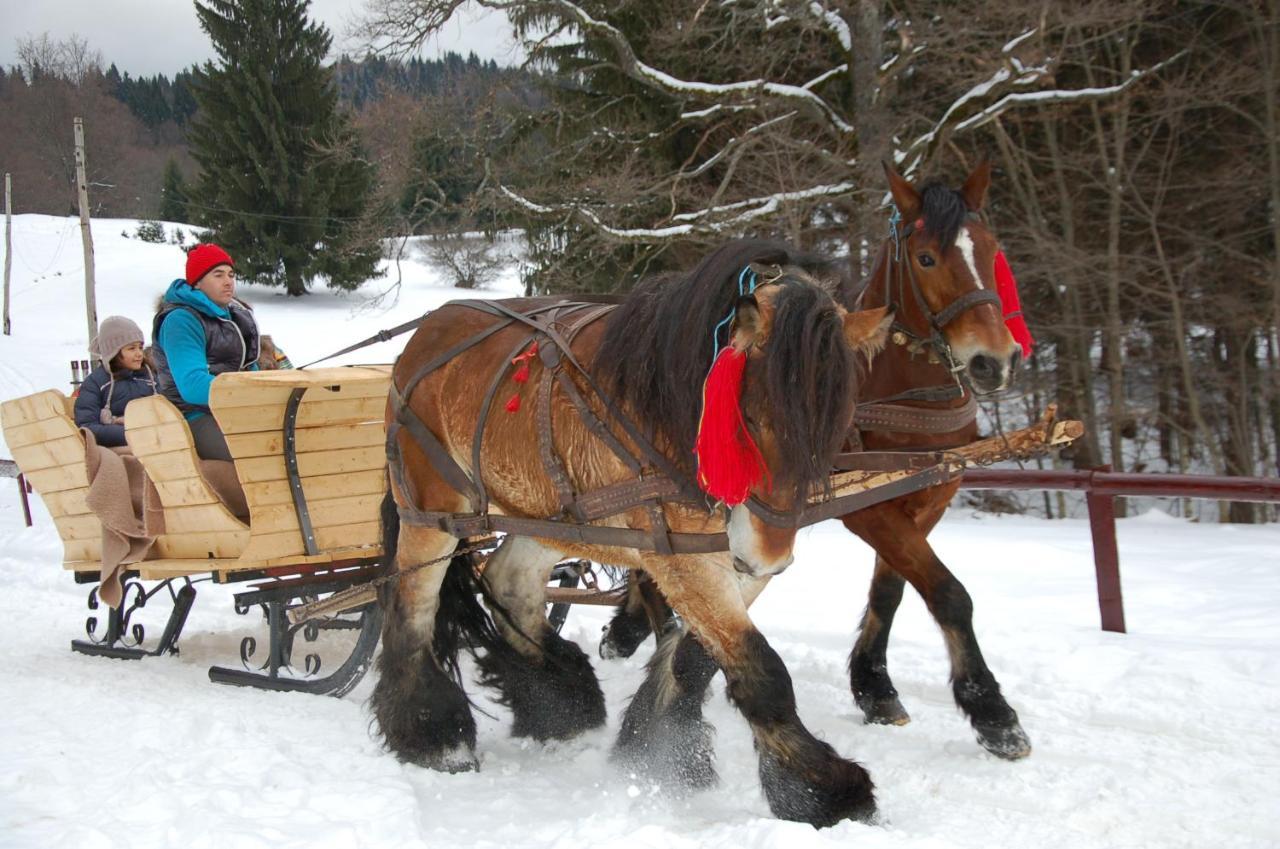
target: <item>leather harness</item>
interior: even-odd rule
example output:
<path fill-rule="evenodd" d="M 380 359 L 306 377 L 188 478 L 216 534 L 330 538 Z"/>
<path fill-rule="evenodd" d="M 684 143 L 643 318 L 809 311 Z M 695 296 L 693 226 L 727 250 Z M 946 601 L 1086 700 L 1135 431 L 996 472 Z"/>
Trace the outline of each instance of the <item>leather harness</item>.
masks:
<path fill-rule="evenodd" d="M 690 533 L 671 531 L 661 505 L 682 503 L 706 512 L 717 509 L 681 470 L 653 446 L 646 434 L 620 411 L 571 352 L 571 343 L 583 329 L 612 312 L 614 304 L 534 298 L 508 302 L 465 300 L 449 303 L 493 316 L 496 322 L 425 362 L 401 387 L 392 379 L 389 395 L 392 416 L 386 443 L 389 473 L 410 505 L 399 507 L 401 522 L 437 529 L 459 538 L 497 532 L 651 551 L 665 555 L 719 552 L 729 549 L 726 532 Z M 559 515 L 545 518 L 521 517 L 493 513 L 480 473 L 482 437 L 494 399 L 513 358 L 536 341 L 544 371 L 533 394 L 539 456 L 561 504 Z M 481 405 L 472 441 L 471 474 L 464 470 L 406 402 L 423 378 L 499 331 L 520 323 L 529 329 L 495 371 Z M 941 453 L 869 452 L 841 456 L 841 468 L 868 471 L 905 471 L 905 476 L 862 490 L 813 501 L 794 513 L 778 511 L 753 496 L 745 504 L 763 522 L 779 527 L 799 528 L 951 480 L 956 475 Z M 551 401 L 555 385 L 573 405 L 585 426 L 629 469 L 635 478 L 582 493 L 577 492 L 554 446 Z M 462 513 L 421 510 L 405 472 L 397 436 L 406 431 L 443 479 L 469 500 L 470 511 Z M 639 507 L 648 512 L 649 530 L 591 524 Z M 584 383 L 597 402 L 594 408 L 580 392 L 570 370 Z M 611 426 L 618 427 L 627 442 L 620 438 Z"/>

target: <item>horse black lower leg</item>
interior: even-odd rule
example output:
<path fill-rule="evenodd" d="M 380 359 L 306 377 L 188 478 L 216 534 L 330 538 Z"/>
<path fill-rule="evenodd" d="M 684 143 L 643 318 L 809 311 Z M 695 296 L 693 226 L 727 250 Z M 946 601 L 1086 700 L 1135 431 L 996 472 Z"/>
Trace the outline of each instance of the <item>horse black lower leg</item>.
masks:
<path fill-rule="evenodd" d="M 448 772 L 466 771 L 479 767 L 475 758 L 476 724 L 457 674 L 456 651 L 439 625 L 440 593 L 448 566 L 442 563 L 409 571 L 409 566 L 447 553 L 457 541 L 439 532 L 405 527 L 400 531 L 395 561 L 401 577 L 383 588 L 384 625 L 378 666 L 379 676 L 370 702 L 376 723 L 387 746 L 400 760 Z M 393 535 L 383 547 L 396 551 L 396 541 Z"/>
<path fill-rule="evenodd" d="M 951 661 L 953 693 L 956 703 L 968 717 L 981 745 L 995 756 L 1010 760 L 1023 758 L 1031 754 L 1031 744 L 1014 710 L 1003 697 L 999 684 L 985 663 L 972 626 L 972 602 L 966 590 L 948 571 L 932 588 L 926 598 L 929 608 L 943 631 Z"/>
<path fill-rule="evenodd" d="M 513 710 L 512 735 L 538 740 L 567 739 L 604 724 L 606 717 L 604 697 L 588 657 L 577 645 L 563 638 L 548 625 L 545 613 L 546 579 L 561 554 L 527 538 L 508 537 L 489 561 L 481 580 L 496 629 L 493 639 L 486 640 L 477 662 L 482 675 L 481 683 L 499 691 L 499 701 Z"/>
<path fill-rule="evenodd" d="M 791 680 L 781 660 L 761 634 L 753 629 L 744 639 L 742 656 L 737 662 L 724 664 L 729 697 L 751 724 L 759 757 L 760 780 L 771 810 L 780 817 L 826 827 L 845 819 L 870 820 L 876 813 L 872 781 L 863 766 L 839 756 L 830 745 L 814 737 L 798 719 Z"/>
<path fill-rule="evenodd" d="M 747 607 L 768 580 L 747 578 L 722 565 L 689 558 L 688 569 L 682 558 L 662 573 L 651 567 L 650 573 L 710 657 L 700 662 L 701 676 L 710 677 L 716 664 L 725 672 L 728 696 L 750 724 L 757 749 L 762 787 L 772 811 L 780 817 L 824 827 L 846 819 L 870 819 L 876 811 L 872 783 L 864 767 L 839 756 L 832 747 L 813 736 L 798 718 L 792 682 L 782 661 L 748 619 Z M 698 705 L 706 680 L 698 680 Z M 690 701 L 695 691 L 691 686 L 685 691 Z"/>
<path fill-rule="evenodd" d="M 982 746 L 997 756 L 1014 760 L 1030 754 L 1030 744 L 1015 712 L 1006 701 L 995 678 L 986 665 L 973 630 L 971 600 L 961 584 L 936 555 L 926 537 L 945 509 L 945 501 L 934 506 L 914 512 L 897 502 L 890 502 L 846 516 L 843 522 L 878 552 L 877 570 L 873 585 L 882 579 L 880 564 L 906 578 L 919 593 L 943 632 L 951 663 L 951 679 L 956 703 L 968 717 Z M 877 637 L 886 641 L 891 618 L 877 620 Z M 883 681 L 888 681 L 887 667 L 883 667 Z M 890 586 L 888 576 L 882 576 L 886 586 Z M 865 632 L 858 644 L 869 638 Z M 859 682 L 855 678 L 855 697 Z"/>
<path fill-rule="evenodd" d="M 702 718 L 702 709 L 710 682 L 719 668 L 702 646 L 673 620 L 659 640 L 658 648 L 646 667 L 646 678 L 628 706 L 614 750 L 616 760 L 645 774 L 692 788 L 708 787 L 716 781 L 712 729 Z"/>
<path fill-rule="evenodd" d="M 669 608 L 649 577 L 641 570 L 634 570 L 627 573 L 625 601 L 616 610 L 610 621 L 604 628 L 599 648 L 600 657 L 607 659 L 630 657 L 651 633 L 661 632 L 670 616 Z"/>
<path fill-rule="evenodd" d="M 866 722 L 872 724 L 906 725 L 910 718 L 902 703 L 887 671 L 887 645 L 894 616 L 902 598 L 904 579 L 887 565 L 882 557 L 878 556 L 868 596 L 868 601 L 860 626 L 860 632 L 849 659 L 849 668 L 851 687 L 856 703 L 862 711 Z"/>

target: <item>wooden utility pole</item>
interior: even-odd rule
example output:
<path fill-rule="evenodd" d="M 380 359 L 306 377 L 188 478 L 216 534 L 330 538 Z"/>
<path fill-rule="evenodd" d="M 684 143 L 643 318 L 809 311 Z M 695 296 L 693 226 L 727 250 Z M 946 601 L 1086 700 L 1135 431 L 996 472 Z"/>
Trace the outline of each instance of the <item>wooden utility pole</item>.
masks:
<path fill-rule="evenodd" d="M 12 254 L 11 219 L 12 215 L 11 194 L 11 175 L 6 171 L 4 180 L 5 186 L 5 255 L 3 285 L 3 302 L 2 331 L 4 335 L 11 335 L 10 308 L 10 284 L 12 261 Z"/>
<path fill-rule="evenodd" d="M 81 225 L 84 259 L 86 314 L 89 345 L 97 335 L 96 288 L 94 269 L 94 252 L 90 224 L 90 217 L 88 201 L 85 152 L 82 117 L 74 118 L 75 156 L 79 212 Z"/>

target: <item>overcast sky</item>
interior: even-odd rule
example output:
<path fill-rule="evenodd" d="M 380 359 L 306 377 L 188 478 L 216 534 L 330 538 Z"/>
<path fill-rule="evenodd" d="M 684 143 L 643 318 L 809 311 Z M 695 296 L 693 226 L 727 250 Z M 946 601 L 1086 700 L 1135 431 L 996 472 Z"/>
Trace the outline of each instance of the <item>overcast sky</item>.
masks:
<path fill-rule="evenodd" d="M 171 76 L 189 65 L 214 58 L 209 39 L 199 27 L 192 0 L 0 0 L 0 64 L 6 68 L 17 63 L 16 46 L 18 39 L 47 32 L 54 41 L 76 34 L 88 40 L 90 47 L 101 52 L 105 65 L 116 64 L 120 71 L 136 76 L 149 76 L 161 73 Z M 493 59 L 501 64 L 514 64 L 510 33 L 504 17 L 477 9 L 460 13 L 423 52 L 430 59 L 451 50 L 464 55 L 473 50 L 482 59 Z M 355 44 L 347 37 L 348 23 L 362 11 L 362 0 L 311 0 L 311 18 L 326 25 L 332 34 L 334 52 L 355 52 Z"/>

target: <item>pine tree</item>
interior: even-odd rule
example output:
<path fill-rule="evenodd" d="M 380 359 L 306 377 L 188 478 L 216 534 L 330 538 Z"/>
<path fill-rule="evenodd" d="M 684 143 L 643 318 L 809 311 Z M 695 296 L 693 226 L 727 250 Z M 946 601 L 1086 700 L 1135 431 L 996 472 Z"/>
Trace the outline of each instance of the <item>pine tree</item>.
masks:
<path fill-rule="evenodd" d="M 175 160 L 171 157 L 166 164 L 163 176 L 162 198 L 158 216 L 162 221 L 179 222 L 187 222 L 187 205 L 186 188 L 182 174 Z"/>
<path fill-rule="evenodd" d="M 236 259 L 239 275 L 254 282 L 284 286 L 289 295 L 303 295 L 316 275 L 325 275 L 330 286 L 352 290 L 374 274 L 381 250 L 366 215 L 374 179 L 372 166 L 362 157 L 347 117 L 337 109 L 337 93 L 330 70 L 321 66 L 332 41 L 326 28 L 307 19 L 309 0 L 197 0 L 196 9 L 202 27 L 210 37 L 218 58 L 196 71 L 192 85 L 200 110 L 192 121 L 188 136 L 201 172 L 188 197 L 188 209 Z"/>

